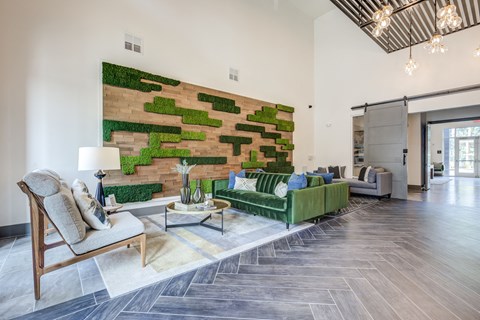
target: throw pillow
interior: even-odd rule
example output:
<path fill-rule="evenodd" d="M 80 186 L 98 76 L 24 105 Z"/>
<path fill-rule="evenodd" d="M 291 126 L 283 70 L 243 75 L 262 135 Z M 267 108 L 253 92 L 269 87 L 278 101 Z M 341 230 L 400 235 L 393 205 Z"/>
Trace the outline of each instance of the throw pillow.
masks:
<path fill-rule="evenodd" d="M 229 174 L 229 180 L 228 189 L 234 189 L 235 181 L 235 177 L 246 178 L 246 171 L 244 170 L 242 170 L 237 174 L 236 175 L 234 171 L 230 171 Z"/>
<path fill-rule="evenodd" d="M 360 171 L 358 179 L 359 181 L 363 181 L 368 182 L 369 173 L 372 169 L 372 167 L 371 166 L 365 167 L 363 166 Z"/>
<path fill-rule="evenodd" d="M 318 167 L 318 169 L 313 172 L 317 173 L 328 173 L 328 168 L 322 167 Z"/>
<path fill-rule="evenodd" d="M 329 166 L 328 168 L 328 172 L 334 174 L 334 179 L 338 179 L 342 178 L 340 168 L 339 166 Z"/>
<path fill-rule="evenodd" d="M 265 171 L 263 169 L 259 168 L 257 168 L 255 172 L 260 173 L 265 173 Z"/>
<path fill-rule="evenodd" d="M 257 179 L 253 179 L 243 178 L 237 176 L 235 179 L 234 190 L 241 190 L 252 191 L 256 191 L 256 187 Z"/>
<path fill-rule="evenodd" d="M 307 172 L 307 175 L 314 176 L 321 176 L 323 179 L 325 184 L 331 184 L 333 181 L 334 174 L 332 173 L 315 173 Z"/>
<path fill-rule="evenodd" d="M 358 180 L 360 181 L 364 181 L 366 169 L 367 169 L 366 167 L 362 166 L 359 173 Z"/>
<path fill-rule="evenodd" d="M 287 184 L 283 182 L 279 182 L 275 188 L 274 193 L 276 196 L 281 197 L 281 198 L 286 197 L 288 190 L 288 186 Z"/>
<path fill-rule="evenodd" d="M 303 174 L 298 175 L 294 173 L 293 172 L 288 181 L 288 190 L 293 190 L 306 188 L 307 186 L 307 180 L 306 175 L 302 173 Z"/>
<path fill-rule="evenodd" d="M 111 228 L 111 224 L 108 216 L 100 203 L 94 198 L 89 194 L 88 189 L 84 182 L 77 179 L 72 183 L 72 190 L 73 196 L 83 218 L 86 223 L 92 228 L 98 230 L 102 230 Z"/>
<path fill-rule="evenodd" d="M 346 178 L 345 174 L 346 168 L 346 166 L 341 166 L 340 169 L 340 175 L 342 179 Z"/>
<path fill-rule="evenodd" d="M 377 171 L 374 169 L 372 167 L 368 173 L 368 177 L 367 182 L 370 183 L 376 183 L 376 177 Z"/>

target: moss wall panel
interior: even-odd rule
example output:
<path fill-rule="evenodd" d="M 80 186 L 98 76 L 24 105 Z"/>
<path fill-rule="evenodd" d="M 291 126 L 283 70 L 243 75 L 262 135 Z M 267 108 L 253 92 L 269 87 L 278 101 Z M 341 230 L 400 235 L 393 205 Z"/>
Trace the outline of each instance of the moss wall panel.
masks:
<path fill-rule="evenodd" d="M 103 89 L 103 119 L 134 123 L 176 127 L 182 128 L 181 139 L 169 139 L 180 142 L 161 142 L 161 149 L 169 149 L 190 150 L 190 157 L 223 157 L 220 164 L 197 165 L 191 172 L 190 179 L 219 179 L 227 177 L 229 170 L 241 171 L 242 163 L 253 167 L 261 163 L 273 170 L 293 162 L 293 150 L 282 150 L 286 145 L 276 144 L 275 138 L 286 139 L 291 144 L 293 140 L 293 132 L 277 131 L 276 124 L 248 122 L 247 117 L 266 106 L 278 110 L 276 119 L 293 122 L 293 114 L 276 109 L 276 104 L 240 96 L 183 82 L 175 86 L 161 83 L 162 90 L 148 92 L 104 84 Z M 180 175 L 174 171 L 175 165 L 179 163 L 180 158 L 161 158 L 151 157 L 151 164 L 134 166 L 133 174 L 124 175 L 121 170 L 110 171 L 104 181 L 105 186 L 122 185 L 134 185 L 160 183 L 163 191 L 152 194 L 154 198 L 178 195 L 181 184 Z M 149 112 L 145 112 L 145 104 L 154 102 L 156 97 L 174 99 L 177 107 L 208 112 L 208 118 L 222 120 L 222 127 L 182 123 L 182 116 Z M 150 134 L 142 132 L 116 131 L 112 130 L 109 141 L 104 141 L 104 146 L 115 146 L 120 148 L 121 156 L 141 156 L 141 150 L 151 147 Z M 232 100 L 240 113 L 231 113 L 213 109 L 212 101 L 199 101 L 198 93 Z M 241 154 L 237 156 L 233 155 L 231 143 L 219 143 L 220 136 L 234 136 L 251 138 L 253 143 L 241 145 Z M 261 133 L 238 130 L 235 125 L 239 123 L 262 126 L 267 133 L 280 134 L 280 137 L 262 137 Z M 287 158 L 266 158 L 260 146 L 272 146 L 276 152 L 288 152 Z M 252 160 L 251 150 L 257 150 L 257 158 Z M 198 140 L 189 140 L 193 136 L 187 132 L 195 132 L 194 138 Z"/>

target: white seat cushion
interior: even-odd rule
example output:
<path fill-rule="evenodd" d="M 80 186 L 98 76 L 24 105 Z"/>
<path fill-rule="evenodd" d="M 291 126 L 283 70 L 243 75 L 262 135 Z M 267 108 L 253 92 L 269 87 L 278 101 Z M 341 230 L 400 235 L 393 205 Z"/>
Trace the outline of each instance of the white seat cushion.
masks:
<path fill-rule="evenodd" d="M 87 231 L 85 238 L 80 242 L 71 245 L 72 250 L 77 254 L 83 254 L 109 245 L 135 236 L 143 233 L 145 229 L 143 223 L 129 212 L 118 212 L 120 213 L 113 214 L 109 216 L 112 226 L 110 229 L 102 230 L 91 230 Z"/>

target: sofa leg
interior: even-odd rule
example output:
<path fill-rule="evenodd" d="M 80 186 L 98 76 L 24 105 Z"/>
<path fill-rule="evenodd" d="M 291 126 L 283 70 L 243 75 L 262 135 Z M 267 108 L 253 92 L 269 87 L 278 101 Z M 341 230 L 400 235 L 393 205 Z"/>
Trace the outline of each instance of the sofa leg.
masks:
<path fill-rule="evenodd" d="M 286 225 L 286 229 L 289 230 L 289 223 L 287 221 Z"/>

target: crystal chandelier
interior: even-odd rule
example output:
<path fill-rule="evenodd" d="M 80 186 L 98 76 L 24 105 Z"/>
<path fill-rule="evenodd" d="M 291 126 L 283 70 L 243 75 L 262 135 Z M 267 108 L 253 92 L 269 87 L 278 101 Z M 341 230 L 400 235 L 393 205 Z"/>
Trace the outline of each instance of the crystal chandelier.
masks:
<path fill-rule="evenodd" d="M 444 53 L 448 51 L 448 47 L 447 46 L 443 44 L 443 36 L 439 33 L 438 29 L 438 25 L 436 22 L 437 16 L 434 16 L 434 19 L 435 31 L 431 38 L 427 43 L 424 48 L 431 54 L 442 53 Z M 437 1 L 435 0 L 434 5 L 435 10 L 436 8 Z M 448 6 L 444 7 L 448 9 Z"/>
<path fill-rule="evenodd" d="M 418 65 L 412 57 L 412 14 L 410 11 L 410 20 L 409 47 L 409 59 L 405 66 L 405 71 L 407 74 L 407 75 L 411 76 L 413 73 L 418 67 Z"/>
<path fill-rule="evenodd" d="M 448 47 L 442 43 L 443 41 L 443 37 L 440 33 L 436 32 L 435 32 L 432 37 L 427 43 L 424 48 L 431 54 L 442 53 L 444 53 L 448 51 Z"/>
<path fill-rule="evenodd" d="M 383 8 L 378 10 L 372 15 L 372 20 L 377 23 L 372 31 L 372 35 L 375 37 L 380 37 L 382 34 L 384 29 L 388 28 L 391 22 L 391 20 L 390 16 L 392 15 L 393 11 L 393 7 L 390 5 L 384 5 Z"/>
<path fill-rule="evenodd" d="M 455 29 L 459 27 L 463 21 L 461 17 L 457 14 L 456 9 L 457 9 L 455 5 L 448 2 L 448 4 L 442 8 L 438 10 L 437 15 L 438 20 L 436 26 L 437 24 L 438 29 L 443 29 L 447 27 L 452 28 L 450 29 Z"/>

